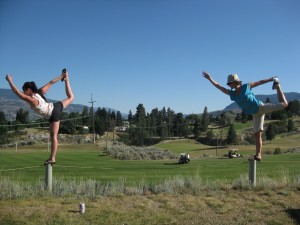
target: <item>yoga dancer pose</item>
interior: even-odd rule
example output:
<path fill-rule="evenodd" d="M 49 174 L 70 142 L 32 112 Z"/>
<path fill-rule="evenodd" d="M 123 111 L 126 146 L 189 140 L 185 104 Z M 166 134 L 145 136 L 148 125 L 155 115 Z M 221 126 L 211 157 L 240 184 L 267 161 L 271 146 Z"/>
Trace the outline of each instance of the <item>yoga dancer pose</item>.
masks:
<path fill-rule="evenodd" d="M 232 74 L 228 76 L 227 83 L 230 89 L 225 88 L 212 79 L 211 75 L 204 71 L 201 75 L 207 79 L 218 89 L 224 93 L 230 96 L 231 100 L 235 101 L 241 108 L 245 114 L 253 115 L 254 132 L 256 143 L 256 154 L 249 159 L 261 161 L 262 145 L 262 135 L 264 120 L 265 113 L 269 113 L 277 110 L 281 110 L 287 107 L 288 103 L 283 93 L 279 84 L 279 78 L 273 77 L 255 82 L 244 84 L 239 79 L 237 74 Z M 255 95 L 252 93 L 251 89 L 260 85 L 273 81 L 273 85 L 272 90 L 276 89 L 279 102 L 281 102 L 276 104 L 264 103 L 256 99 Z"/>
<path fill-rule="evenodd" d="M 23 92 L 19 91 L 12 81 L 12 76 L 7 74 L 6 78 L 13 92 L 23 100 L 29 104 L 34 111 L 41 115 L 45 118 L 49 120 L 50 126 L 51 150 L 50 158 L 45 161 L 45 164 L 54 164 L 56 161 L 56 154 L 58 146 L 58 140 L 57 138 L 60 125 L 61 114 L 64 109 L 74 100 L 74 96 L 71 89 L 69 79 L 68 72 L 63 68 L 62 74 L 58 77 L 54 79 L 39 89 L 36 86 L 35 82 L 25 82 L 22 88 Z M 54 103 L 48 103 L 45 98 L 44 95 L 54 83 L 60 80 L 65 82 L 65 89 L 67 98 L 61 101 Z"/>

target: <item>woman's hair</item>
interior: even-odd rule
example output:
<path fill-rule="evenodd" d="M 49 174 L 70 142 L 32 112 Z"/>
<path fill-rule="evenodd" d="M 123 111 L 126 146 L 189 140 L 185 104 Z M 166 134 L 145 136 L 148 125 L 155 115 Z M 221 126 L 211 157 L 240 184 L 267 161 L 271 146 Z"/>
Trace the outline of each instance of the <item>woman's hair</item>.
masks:
<path fill-rule="evenodd" d="M 32 92 L 37 93 L 47 102 L 47 101 L 44 95 L 41 91 L 42 90 L 38 89 L 35 83 L 36 82 L 30 81 L 32 82 L 25 82 L 23 86 L 22 87 L 23 92 L 25 92 L 28 88 L 32 90 Z"/>
<path fill-rule="evenodd" d="M 238 85 L 242 85 L 242 81 L 236 81 L 234 82 Z"/>

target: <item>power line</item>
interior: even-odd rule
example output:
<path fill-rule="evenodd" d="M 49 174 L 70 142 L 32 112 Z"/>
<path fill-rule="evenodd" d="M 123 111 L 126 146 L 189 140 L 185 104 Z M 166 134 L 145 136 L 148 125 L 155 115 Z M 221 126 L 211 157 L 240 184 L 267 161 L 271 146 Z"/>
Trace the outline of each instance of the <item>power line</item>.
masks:
<path fill-rule="evenodd" d="M 23 126 L 37 125 L 44 124 L 49 124 L 49 122 L 35 122 L 31 123 L 25 124 L 20 124 L 4 125 L 0 125 L 0 127 L 8 127 Z M 61 120 L 59 121 L 64 122 L 69 121 L 82 119 L 87 118 L 92 116 L 89 115 L 87 116 L 78 117 L 74 118 L 70 118 Z"/>

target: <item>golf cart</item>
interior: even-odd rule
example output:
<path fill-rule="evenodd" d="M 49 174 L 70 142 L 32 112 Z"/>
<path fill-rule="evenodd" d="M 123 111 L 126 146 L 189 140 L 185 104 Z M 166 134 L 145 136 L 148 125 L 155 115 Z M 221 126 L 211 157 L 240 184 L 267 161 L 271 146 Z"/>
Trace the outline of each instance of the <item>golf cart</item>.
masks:
<path fill-rule="evenodd" d="M 190 157 L 188 153 L 181 153 L 180 156 L 179 160 L 179 164 L 186 164 L 190 162 Z"/>
<path fill-rule="evenodd" d="M 233 150 L 229 150 L 228 155 L 229 158 L 240 158 L 241 156 L 242 155 L 237 152 L 237 149 L 231 149 Z"/>

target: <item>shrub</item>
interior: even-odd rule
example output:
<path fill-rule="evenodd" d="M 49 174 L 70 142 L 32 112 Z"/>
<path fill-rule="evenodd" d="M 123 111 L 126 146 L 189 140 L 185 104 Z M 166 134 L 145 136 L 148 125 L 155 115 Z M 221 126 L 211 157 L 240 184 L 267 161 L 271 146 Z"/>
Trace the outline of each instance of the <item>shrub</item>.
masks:
<path fill-rule="evenodd" d="M 175 154 L 170 151 L 157 149 L 153 147 L 144 147 L 128 146 L 121 143 L 115 142 L 114 142 L 112 146 L 108 147 L 104 152 L 114 158 L 121 160 L 155 160 L 170 159 L 174 159 L 178 157 Z"/>
<path fill-rule="evenodd" d="M 281 150 L 278 146 L 274 151 L 273 154 L 276 155 L 278 154 L 282 154 Z"/>

